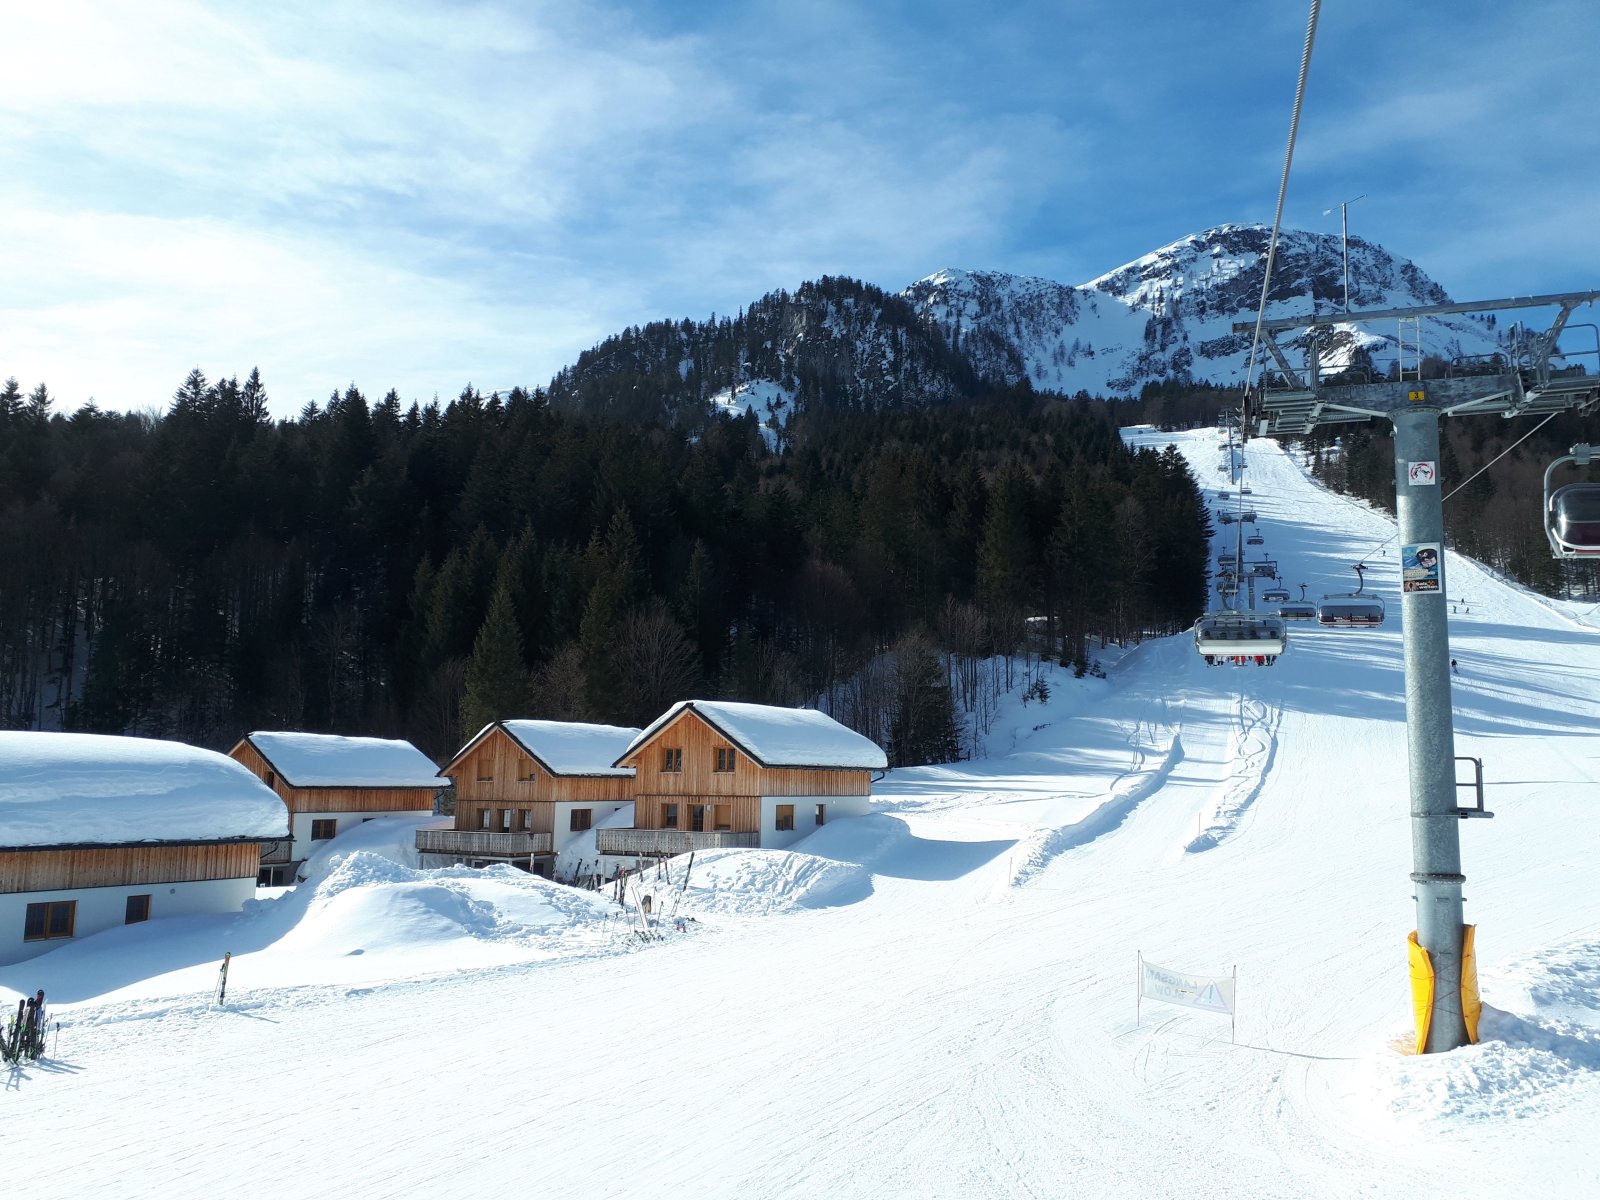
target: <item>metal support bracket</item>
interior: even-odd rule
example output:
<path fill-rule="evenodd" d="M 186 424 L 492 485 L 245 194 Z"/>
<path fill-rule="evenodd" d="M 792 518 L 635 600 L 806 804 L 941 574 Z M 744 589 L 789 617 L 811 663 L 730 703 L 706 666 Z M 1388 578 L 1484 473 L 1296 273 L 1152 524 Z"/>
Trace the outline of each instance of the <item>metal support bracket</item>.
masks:
<path fill-rule="evenodd" d="M 1484 808 L 1484 785 L 1483 764 L 1480 758 L 1465 756 L 1455 756 L 1456 763 L 1464 761 L 1474 764 L 1474 777 L 1470 780 L 1456 780 L 1456 789 L 1471 788 L 1476 802 L 1473 807 L 1456 807 L 1456 815 L 1462 819 L 1475 818 L 1492 818 L 1494 813 Z"/>

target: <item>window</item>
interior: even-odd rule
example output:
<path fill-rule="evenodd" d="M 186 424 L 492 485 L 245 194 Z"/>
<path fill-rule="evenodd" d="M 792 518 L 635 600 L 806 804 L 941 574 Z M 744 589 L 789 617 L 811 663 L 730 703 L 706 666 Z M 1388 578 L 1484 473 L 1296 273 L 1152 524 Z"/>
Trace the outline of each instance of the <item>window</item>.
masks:
<path fill-rule="evenodd" d="M 485 808 L 479 810 L 479 828 L 486 831 L 491 829 L 492 810 Z"/>
<path fill-rule="evenodd" d="M 128 896 L 126 900 L 125 915 L 125 924 L 133 924 L 148 921 L 150 913 L 151 895 L 146 894 Z"/>
<path fill-rule="evenodd" d="M 487 754 L 479 754 L 475 768 L 475 779 L 479 782 L 493 782 L 493 761 L 491 756 Z"/>
<path fill-rule="evenodd" d="M 533 760 L 529 757 L 519 759 L 517 779 L 524 782 L 534 781 L 536 777 Z"/>
<path fill-rule="evenodd" d="M 661 771 L 665 773 L 678 773 L 682 771 L 682 757 L 683 753 L 681 747 L 663 747 Z"/>
<path fill-rule="evenodd" d="M 720 831 L 731 831 L 731 804 L 715 804 L 713 810 L 714 829 Z"/>
<path fill-rule="evenodd" d="M 571 832 L 582 832 L 591 828 L 592 820 L 592 809 L 586 808 L 575 808 L 570 811 L 569 828 Z"/>
<path fill-rule="evenodd" d="M 508 808 L 501 810 L 501 832 L 511 832 L 513 828 L 513 810 Z"/>
<path fill-rule="evenodd" d="M 677 829 L 679 820 L 679 805 L 675 803 L 663 803 L 662 808 L 661 829 Z"/>
<path fill-rule="evenodd" d="M 690 805 L 690 818 L 691 832 L 705 832 L 706 805 Z"/>
<path fill-rule="evenodd" d="M 825 824 L 826 804 L 820 803 L 816 805 L 815 822 L 816 826 L 821 827 Z"/>
<path fill-rule="evenodd" d="M 794 804 L 782 804 L 775 807 L 775 830 L 780 831 L 793 831 L 795 827 L 794 822 Z"/>
<path fill-rule="evenodd" d="M 715 752 L 715 772 L 734 772 L 736 760 L 736 751 L 731 748 L 718 748 Z"/>
<path fill-rule="evenodd" d="M 321 819 L 312 821 L 311 840 L 316 841 L 332 839 L 336 835 L 337 825 L 337 819 Z"/>
<path fill-rule="evenodd" d="M 531 831 L 532 824 L 531 819 L 532 814 L 530 809 L 520 810 L 520 831 L 527 832 Z"/>
<path fill-rule="evenodd" d="M 73 937 L 76 901 L 55 901 L 29 904 L 26 908 L 24 941 L 33 941 Z"/>

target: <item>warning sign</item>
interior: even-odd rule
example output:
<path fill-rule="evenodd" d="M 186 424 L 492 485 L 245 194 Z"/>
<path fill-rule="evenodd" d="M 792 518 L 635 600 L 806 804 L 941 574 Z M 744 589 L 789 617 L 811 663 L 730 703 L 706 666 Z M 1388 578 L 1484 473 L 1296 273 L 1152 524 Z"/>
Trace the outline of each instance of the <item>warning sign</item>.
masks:
<path fill-rule="evenodd" d="M 1417 461 L 1408 463 L 1408 481 L 1413 486 L 1437 486 L 1437 467 L 1435 461 Z"/>

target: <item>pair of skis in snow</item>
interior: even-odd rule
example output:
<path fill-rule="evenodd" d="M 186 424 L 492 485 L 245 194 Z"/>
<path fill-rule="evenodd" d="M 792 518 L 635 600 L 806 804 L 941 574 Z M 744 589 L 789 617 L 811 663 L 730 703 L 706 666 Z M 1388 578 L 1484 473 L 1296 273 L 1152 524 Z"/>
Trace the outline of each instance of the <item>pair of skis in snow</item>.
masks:
<path fill-rule="evenodd" d="M 33 1000 L 19 999 L 17 1010 L 0 1042 L 0 1056 L 6 1063 L 17 1064 L 24 1060 L 35 1061 L 44 1056 L 46 1044 L 47 1016 L 42 992 Z M 59 1039 L 59 1021 L 55 1029 Z"/>

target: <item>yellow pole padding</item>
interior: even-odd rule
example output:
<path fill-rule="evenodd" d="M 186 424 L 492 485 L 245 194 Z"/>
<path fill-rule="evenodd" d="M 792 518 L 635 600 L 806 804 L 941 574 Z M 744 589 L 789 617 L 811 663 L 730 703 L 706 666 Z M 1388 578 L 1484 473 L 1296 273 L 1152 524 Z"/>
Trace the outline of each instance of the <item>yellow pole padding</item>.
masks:
<path fill-rule="evenodd" d="M 1478 987 L 1475 954 L 1475 925 L 1464 925 L 1461 973 L 1461 997 L 1463 1017 L 1469 1043 L 1477 1045 L 1481 1002 Z"/>
<path fill-rule="evenodd" d="M 1425 1053 L 1434 995 L 1435 979 L 1430 957 L 1419 941 L 1415 930 L 1408 935 L 1408 954 L 1410 966 L 1410 978 L 1416 1029 L 1415 1054 Z"/>

